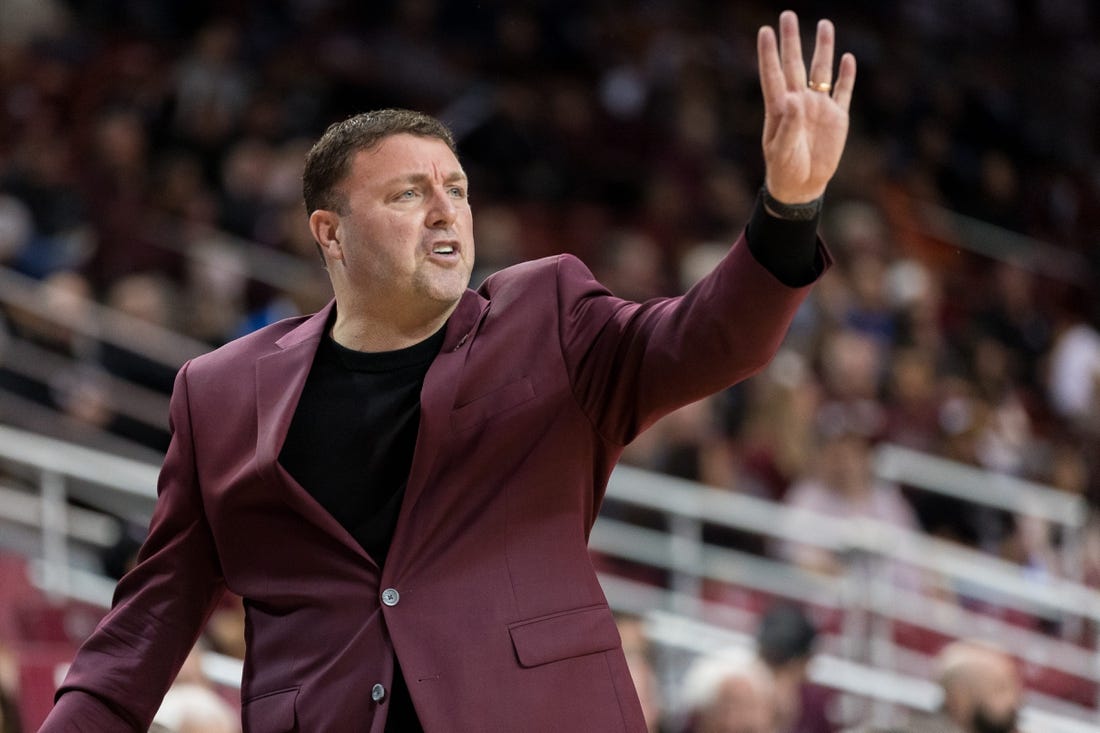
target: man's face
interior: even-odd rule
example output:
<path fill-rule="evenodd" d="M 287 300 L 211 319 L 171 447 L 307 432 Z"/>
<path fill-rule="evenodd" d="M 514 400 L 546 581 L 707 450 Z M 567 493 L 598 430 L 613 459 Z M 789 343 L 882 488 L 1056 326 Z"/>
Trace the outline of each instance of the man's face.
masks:
<path fill-rule="evenodd" d="M 400 320 L 453 308 L 467 288 L 474 260 L 472 217 L 467 195 L 467 178 L 453 152 L 439 139 L 400 133 L 386 138 L 374 148 L 356 153 L 349 174 L 339 187 L 347 202 L 337 229 L 342 259 L 329 266 L 340 268 L 354 299 L 368 305 L 378 315 L 392 314 Z"/>

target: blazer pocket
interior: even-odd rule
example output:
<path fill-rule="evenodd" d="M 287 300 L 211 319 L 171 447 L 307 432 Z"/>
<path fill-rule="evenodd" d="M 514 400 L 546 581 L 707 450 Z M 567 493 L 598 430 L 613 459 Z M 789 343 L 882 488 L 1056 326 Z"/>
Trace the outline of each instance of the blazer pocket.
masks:
<path fill-rule="evenodd" d="M 513 407 L 517 406 L 534 398 L 535 393 L 529 377 L 525 376 L 478 397 L 467 403 L 454 408 L 451 417 L 453 430 L 460 431 L 469 430 L 481 424 L 493 416 Z"/>
<path fill-rule="evenodd" d="M 263 694 L 246 701 L 242 707 L 242 716 L 245 730 L 261 731 L 265 733 L 290 733 L 297 730 L 296 709 L 296 699 L 300 689 L 296 687 Z"/>
<path fill-rule="evenodd" d="M 556 661 L 612 650 L 620 646 L 620 637 L 609 607 L 601 604 L 511 624 L 509 630 L 518 661 L 522 667 L 533 667 Z"/>

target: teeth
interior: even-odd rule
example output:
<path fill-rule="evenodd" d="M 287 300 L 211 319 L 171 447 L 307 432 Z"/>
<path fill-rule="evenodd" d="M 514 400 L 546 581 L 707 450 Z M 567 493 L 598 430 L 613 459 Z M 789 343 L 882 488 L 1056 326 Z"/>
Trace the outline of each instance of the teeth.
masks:
<path fill-rule="evenodd" d="M 444 245 L 433 248 L 433 252 L 439 254 L 453 254 L 454 250 L 453 246 L 448 245 Z"/>

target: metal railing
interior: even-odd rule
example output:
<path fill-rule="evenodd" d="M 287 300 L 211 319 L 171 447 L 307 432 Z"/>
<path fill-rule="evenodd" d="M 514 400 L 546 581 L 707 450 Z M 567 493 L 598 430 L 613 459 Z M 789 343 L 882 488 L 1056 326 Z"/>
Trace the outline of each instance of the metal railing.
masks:
<path fill-rule="evenodd" d="M 77 299 L 81 307 L 71 313 L 72 317 L 60 322 L 50 300 L 48 287 L 43 282 L 0 266 L 0 302 L 10 308 L 30 314 L 48 323 L 64 326 L 81 336 L 110 344 L 175 369 L 191 358 L 209 350 L 209 345 L 103 305 L 91 299 Z"/>
<path fill-rule="evenodd" d="M 1005 474 L 1000 474 L 894 444 L 881 444 L 874 451 L 874 473 L 882 479 L 989 507 L 1039 518 L 1073 531 L 1080 529 L 1085 524 L 1088 508 L 1085 499 L 1041 484 Z"/>
<path fill-rule="evenodd" d="M 694 556 L 684 556 L 683 547 L 701 548 L 703 524 L 719 525 L 787 541 L 815 546 L 841 554 L 858 554 L 881 557 L 927 571 L 938 577 L 963 582 L 972 589 L 983 589 L 991 600 L 1009 602 L 1030 613 L 1057 613 L 1100 621 L 1100 593 L 1068 580 L 1054 579 L 1041 585 L 1028 577 L 1018 565 L 942 540 L 871 519 L 824 517 L 814 512 L 788 507 L 742 494 L 701 486 L 695 483 L 620 465 L 611 476 L 607 498 L 657 510 L 682 520 L 674 524 L 668 541 L 674 547 L 669 552 L 675 573 L 698 574 Z M 692 579 L 673 579 L 673 588 L 692 586 Z"/>
<path fill-rule="evenodd" d="M 614 605 L 657 614 L 659 636 L 675 617 L 684 629 L 702 623 L 719 635 L 752 623 L 751 615 L 704 600 L 700 588 L 704 581 L 728 584 L 852 613 L 867 613 L 893 621 L 922 624 L 948 636 L 1003 635 L 1015 653 L 1032 663 L 1051 666 L 1092 681 L 1100 681 L 1094 652 L 1024 629 L 1019 629 L 861 572 L 834 577 L 814 574 L 787 563 L 701 542 L 703 525 L 717 525 L 782 540 L 810 544 L 853 557 L 874 557 L 923 569 L 952 587 L 965 585 L 968 591 L 1027 612 L 1100 621 L 1100 593 L 1067 580 L 1038 585 L 1024 576 L 1019 567 L 945 542 L 870 521 L 831 518 L 621 465 L 614 471 L 608 490 L 608 505 L 628 504 L 663 513 L 672 532 L 649 529 L 607 516 L 599 519 L 590 539 L 593 550 L 669 572 L 672 589 L 646 587 L 611 575 L 601 578 Z M 69 566 L 67 546 L 70 541 L 101 543 L 107 538 L 103 526 L 85 510 L 73 511 L 66 500 L 75 485 L 94 485 L 112 508 L 124 503 L 130 516 L 148 518 L 155 500 L 158 467 L 0 425 L 0 463 L 17 464 L 38 473 L 37 496 L 15 486 L 0 486 L 0 519 L 35 526 L 42 532 L 42 560 L 33 564 L 36 582 L 48 592 L 106 604 L 110 584 Z M 881 686 L 885 675 L 906 675 L 893 664 L 898 652 L 890 640 L 881 639 L 868 659 L 840 657 L 817 666 L 820 682 L 888 705 L 920 706 L 928 683 L 918 684 L 905 694 Z M 1075 730 L 1071 721 L 1096 712 L 1076 710 L 1066 716 L 1034 704 L 1030 715 L 1065 721 L 1062 728 L 1034 726 L 1034 731 Z M 875 674 L 865 679 L 850 671 L 873 666 Z M 872 627 L 879 634 L 890 627 Z"/>
<path fill-rule="evenodd" d="M 68 373 L 89 367 L 95 370 L 94 378 L 104 391 L 106 400 L 112 412 L 129 418 L 139 423 L 161 431 L 167 432 L 168 395 L 115 376 L 100 367 L 63 356 L 24 339 L 13 338 L 0 348 L 0 365 L 14 373 L 31 380 L 47 384 Z"/>

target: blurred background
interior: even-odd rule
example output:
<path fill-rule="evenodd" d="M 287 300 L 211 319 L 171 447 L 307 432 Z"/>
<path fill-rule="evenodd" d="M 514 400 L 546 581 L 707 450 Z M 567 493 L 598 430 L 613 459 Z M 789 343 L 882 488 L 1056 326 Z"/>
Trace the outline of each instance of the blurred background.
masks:
<path fill-rule="evenodd" d="M 788 5 L 801 14 L 807 50 L 818 16 L 836 21 L 839 51 L 855 52 L 859 66 L 848 151 L 828 192 L 822 232 L 837 261 L 805 304 L 774 363 L 753 379 L 667 417 L 632 445 L 615 475 L 591 545 L 655 730 L 706 733 L 866 730 L 977 730 L 976 710 L 1005 718 L 972 682 L 989 658 L 1003 659 L 1021 732 L 1093 731 L 1100 722 L 1100 521 L 1100 93 L 1100 10 L 1086 0 L 906 0 L 899 2 L 501 1 L 201 0 L 0 0 L 0 731 L 34 730 L 48 709 L 57 674 L 109 603 L 110 589 L 143 537 L 167 436 L 167 400 L 175 371 L 187 359 L 275 320 L 319 309 L 332 295 L 306 224 L 299 183 L 304 153 L 329 123 L 365 109 L 402 105 L 435 114 L 453 126 L 471 182 L 479 260 L 474 282 L 509 263 L 562 252 L 577 253 L 616 294 L 636 300 L 679 294 L 711 267 L 741 231 L 763 178 L 754 33 Z M 164 730 L 233 730 L 212 711 L 190 728 L 178 708 L 235 706 L 243 627 L 241 599 L 226 597 L 184 682 L 215 695 L 187 694 L 165 716 Z"/>

